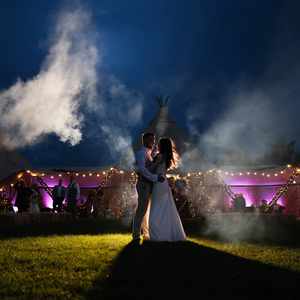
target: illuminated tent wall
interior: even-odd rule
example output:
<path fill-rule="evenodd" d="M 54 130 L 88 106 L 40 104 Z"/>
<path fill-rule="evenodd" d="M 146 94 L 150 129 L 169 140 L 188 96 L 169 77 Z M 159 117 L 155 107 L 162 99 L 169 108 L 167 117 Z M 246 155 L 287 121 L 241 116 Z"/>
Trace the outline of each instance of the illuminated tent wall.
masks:
<path fill-rule="evenodd" d="M 244 197 L 245 197 L 247 206 L 252 206 L 250 205 L 258 206 L 261 200 L 265 199 L 269 203 L 275 194 L 281 187 L 287 183 L 294 170 L 291 166 L 286 167 L 268 168 L 258 170 L 234 172 L 232 176 L 229 172 L 223 175 L 226 183 L 230 185 L 234 193 L 243 193 Z M 288 188 L 286 193 L 279 198 L 278 203 L 279 204 L 285 207 L 284 213 L 287 214 L 300 215 L 300 192 L 299 188 L 300 178 L 296 177 Z"/>
<path fill-rule="evenodd" d="M 157 102 L 159 106 L 158 112 L 154 118 L 146 128 L 141 133 L 147 132 L 151 132 L 155 134 L 157 138 L 165 136 L 172 138 L 176 146 L 179 153 L 183 153 L 186 148 L 186 143 L 188 140 L 188 136 L 186 132 L 182 129 L 177 127 L 176 122 L 169 118 L 168 107 L 169 97 L 156 97 Z M 133 147 L 135 152 L 141 147 L 141 137 L 139 136 L 136 142 Z"/>
<path fill-rule="evenodd" d="M 242 193 L 245 198 L 247 207 L 253 206 L 257 207 L 264 198 L 269 203 L 275 194 L 281 187 L 285 185 L 295 170 L 300 170 L 290 166 L 284 167 L 278 167 L 242 170 L 211 170 L 188 173 L 176 173 L 168 174 L 168 177 L 173 177 L 187 182 L 188 190 L 187 195 L 194 209 L 197 210 L 194 215 L 200 214 L 204 212 L 212 213 L 218 211 L 226 212 L 231 210 L 231 199 L 226 192 L 226 185 L 230 188 L 233 193 Z M 57 184 L 60 177 L 63 181 L 64 186 L 68 186 L 70 174 L 73 173 L 81 188 L 81 201 L 84 202 L 89 191 L 96 188 L 100 185 L 103 187 L 104 193 L 103 208 L 111 210 L 114 216 L 119 216 L 122 210 L 127 209 L 133 213 L 136 203 L 136 192 L 135 187 L 136 177 L 135 173 L 114 168 L 96 169 L 90 169 L 62 170 L 29 170 L 17 173 L 12 175 L 9 182 L 0 182 L 0 189 L 4 188 L 4 184 L 10 188 L 21 176 L 28 183 L 37 183 L 40 187 L 43 199 L 44 205 L 48 207 L 52 207 L 52 200 L 41 183 L 37 178 L 42 178 L 43 182 L 47 184 L 50 188 Z M 296 176 L 285 194 L 279 198 L 278 203 L 285 207 L 283 213 L 290 215 L 300 216 L 300 176 Z"/>
<path fill-rule="evenodd" d="M 11 190 L 14 184 L 20 179 L 24 180 L 27 185 L 36 184 L 38 185 L 42 198 L 43 206 L 51 208 L 53 207 L 53 201 L 47 190 L 47 186 L 50 192 L 55 185 L 58 184 L 59 179 L 62 179 L 64 187 L 67 187 L 70 179 L 70 175 L 73 174 L 76 181 L 80 187 L 80 202 L 85 203 L 88 193 L 92 190 L 94 190 L 100 186 L 103 188 L 104 195 L 102 205 L 105 210 L 110 209 L 113 215 L 117 216 L 121 213 L 120 210 L 126 208 L 133 210 L 135 205 L 136 197 L 135 183 L 136 177 L 135 173 L 125 171 L 111 167 L 111 168 L 98 169 L 88 168 L 61 170 L 25 170 L 14 173 L 9 177 L 9 181 L 7 180 L 0 182 L 0 190 Z M 15 196 L 13 192 L 9 193 L 15 202 Z"/>
<path fill-rule="evenodd" d="M 207 197 L 211 197 L 212 201 L 206 201 L 211 205 L 215 205 L 214 210 L 228 211 L 231 206 L 232 199 L 221 185 L 222 182 L 229 186 L 230 190 L 235 194 L 242 193 L 246 201 L 246 206 L 251 206 L 258 207 L 263 199 L 269 203 L 278 190 L 286 184 L 290 177 L 296 169 L 289 165 L 288 166 L 267 168 L 251 169 L 229 170 L 209 170 L 203 173 L 199 172 L 188 173 L 186 177 L 194 186 L 193 192 L 197 194 L 194 201 L 198 201 L 195 206 L 200 205 L 201 197 Z M 296 176 L 291 182 L 286 192 L 279 199 L 277 203 L 285 207 L 283 213 L 300 216 L 300 176 Z"/>

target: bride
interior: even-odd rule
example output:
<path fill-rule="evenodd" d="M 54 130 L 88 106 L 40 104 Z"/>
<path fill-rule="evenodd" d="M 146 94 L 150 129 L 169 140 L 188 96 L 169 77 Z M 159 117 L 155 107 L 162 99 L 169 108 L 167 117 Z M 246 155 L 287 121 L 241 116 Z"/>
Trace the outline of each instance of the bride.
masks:
<path fill-rule="evenodd" d="M 181 241 L 186 239 L 186 237 L 173 197 L 172 193 L 167 180 L 163 182 L 156 182 L 153 186 L 148 225 L 149 223 L 149 239 L 155 241 Z M 158 146 L 158 153 L 155 158 L 156 172 L 158 174 L 162 174 L 166 177 L 167 170 L 176 167 L 176 159 L 177 153 L 170 138 L 160 138 Z"/>

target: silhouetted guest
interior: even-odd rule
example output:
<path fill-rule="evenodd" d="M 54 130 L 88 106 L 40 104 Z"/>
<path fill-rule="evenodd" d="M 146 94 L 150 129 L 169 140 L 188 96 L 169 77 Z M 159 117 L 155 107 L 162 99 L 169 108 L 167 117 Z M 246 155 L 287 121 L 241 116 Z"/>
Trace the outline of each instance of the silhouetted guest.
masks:
<path fill-rule="evenodd" d="M 40 213 L 41 209 L 41 196 L 37 185 L 35 184 L 33 184 L 31 188 L 30 200 L 29 207 L 29 212 L 34 213 Z"/>
<path fill-rule="evenodd" d="M 285 207 L 277 203 L 275 203 L 273 207 L 273 212 L 276 214 L 280 214 L 284 212 L 282 211 L 286 208 Z"/>
<path fill-rule="evenodd" d="M 233 206 L 235 211 L 244 211 L 246 207 L 246 202 L 244 197 L 242 193 L 238 194 L 237 193 L 234 199 Z"/>
<path fill-rule="evenodd" d="M 93 216 L 95 217 L 99 216 L 101 211 L 104 212 L 103 201 L 104 193 L 102 187 L 98 187 L 96 191 L 96 195 L 95 200 L 93 204 Z"/>
<path fill-rule="evenodd" d="M 11 196 L 10 198 L 10 193 L 7 188 L 4 187 L 2 195 L 3 200 L 4 199 L 6 199 L 6 212 L 10 214 L 12 213 L 16 213 L 15 212 L 13 208 L 13 204 Z"/>
<path fill-rule="evenodd" d="M 67 202 L 67 210 L 73 214 L 74 215 L 76 214 L 77 208 L 77 202 L 80 196 L 80 188 L 78 184 L 75 180 L 73 175 L 71 175 L 70 180 L 70 182 L 67 188 L 67 196 L 66 194 Z"/>
<path fill-rule="evenodd" d="M 19 180 L 15 185 L 15 189 L 17 193 L 16 198 L 15 205 L 18 209 L 18 213 L 26 212 L 29 210 L 30 202 L 30 196 L 32 192 L 30 188 L 26 187 L 25 181 L 23 180 Z"/>
<path fill-rule="evenodd" d="M 53 211 L 61 212 L 62 210 L 63 202 L 65 198 L 66 194 L 66 189 L 62 184 L 62 179 L 59 179 L 58 185 L 55 185 L 52 192 L 53 202 Z"/>
<path fill-rule="evenodd" d="M 14 214 L 15 212 L 13 206 L 13 205 L 10 201 L 8 208 L 8 213 L 10 214 Z"/>
<path fill-rule="evenodd" d="M 261 203 L 259 207 L 259 211 L 262 213 L 265 213 L 268 207 L 268 204 L 266 200 L 264 198 L 262 201 L 261 199 Z"/>
<path fill-rule="evenodd" d="M 1 188 L 0 193 L 0 209 L 1 213 L 10 213 L 11 211 L 12 204 L 10 200 L 7 192 L 5 188 Z"/>
<path fill-rule="evenodd" d="M 94 203 L 97 195 L 95 190 L 91 190 L 88 195 L 87 198 L 86 202 L 79 206 L 79 216 L 86 217 L 90 216 L 92 212 L 93 206 Z"/>

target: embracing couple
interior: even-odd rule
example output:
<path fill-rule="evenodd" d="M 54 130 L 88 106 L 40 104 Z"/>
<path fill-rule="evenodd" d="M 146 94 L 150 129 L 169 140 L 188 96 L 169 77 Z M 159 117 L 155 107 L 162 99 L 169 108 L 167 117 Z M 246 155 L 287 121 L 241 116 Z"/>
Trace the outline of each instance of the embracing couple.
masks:
<path fill-rule="evenodd" d="M 167 170 L 176 166 L 176 159 L 177 153 L 170 138 L 162 138 L 159 140 L 157 152 L 154 157 L 155 134 L 151 133 L 146 133 L 142 135 L 143 146 L 136 154 L 136 170 L 138 177 L 136 186 L 138 197 L 138 205 L 133 222 L 133 241 L 140 242 L 141 230 L 143 231 L 144 239 L 156 241 L 181 241 L 186 239 L 186 237 L 166 176 Z"/>

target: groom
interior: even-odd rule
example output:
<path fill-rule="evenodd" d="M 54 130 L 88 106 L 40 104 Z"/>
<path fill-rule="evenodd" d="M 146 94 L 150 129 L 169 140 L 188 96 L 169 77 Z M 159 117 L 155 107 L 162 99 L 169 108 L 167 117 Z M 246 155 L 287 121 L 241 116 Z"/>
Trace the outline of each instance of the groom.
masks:
<path fill-rule="evenodd" d="M 138 195 L 138 206 L 134 217 L 133 224 L 133 230 L 132 234 L 133 236 L 133 240 L 139 242 L 140 240 L 141 229 L 142 223 L 148 207 L 149 201 L 151 194 L 154 181 L 155 182 L 162 182 L 166 179 L 161 174 L 157 175 L 150 172 L 153 159 L 151 154 L 155 143 L 155 135 L 152 133 L 144 133 L 142 136 L 142 142 L 143 146 L 136 154 L 136 170 L 138 177 L 136 187 Z"/>

